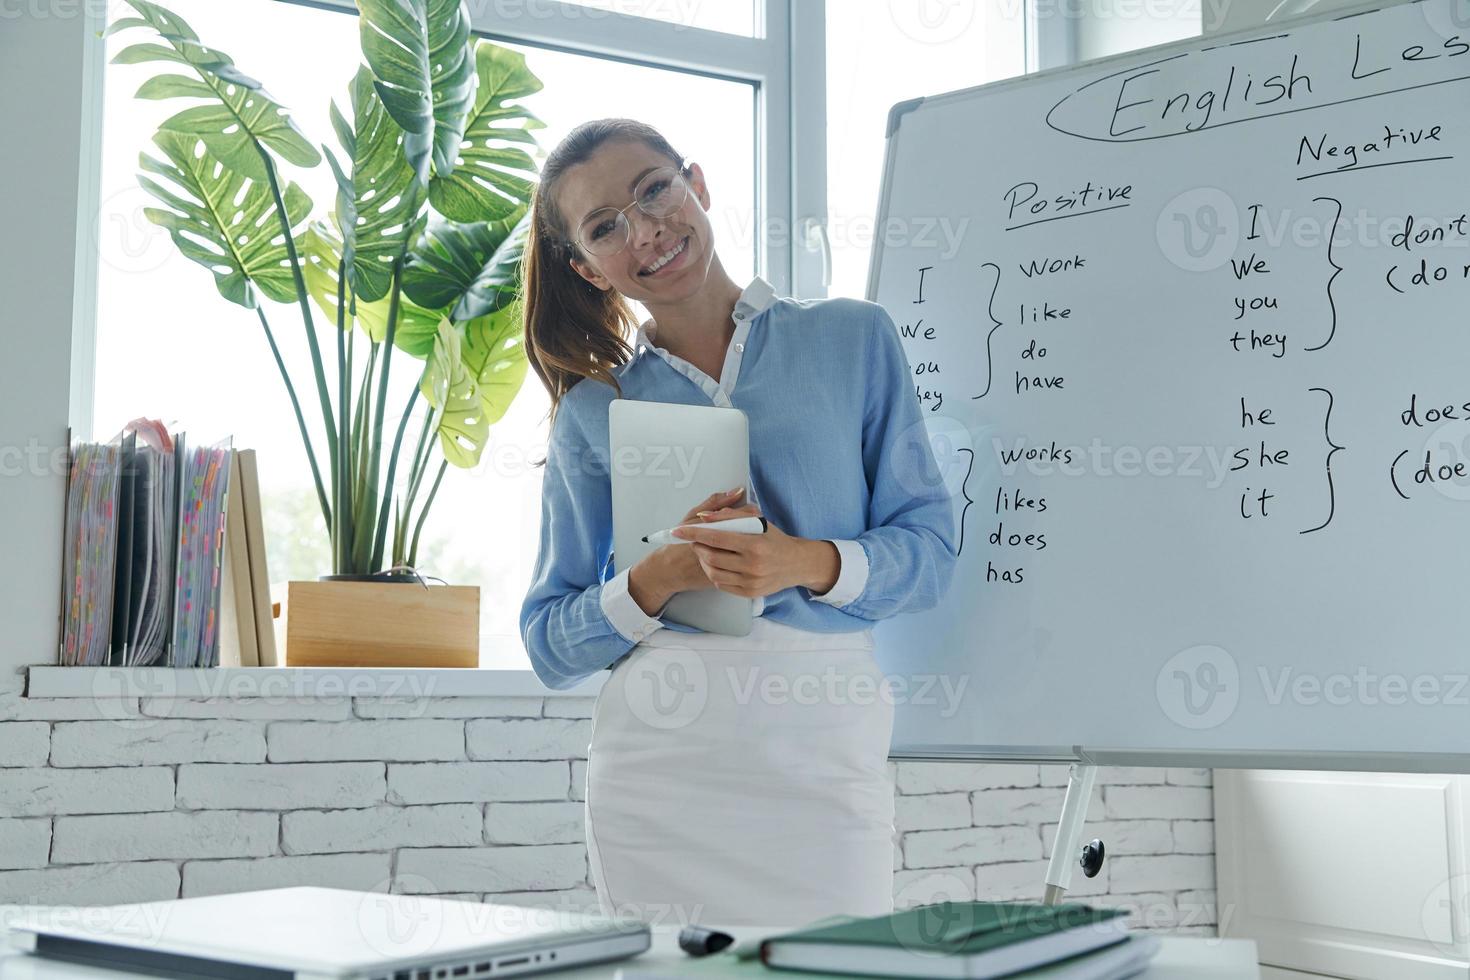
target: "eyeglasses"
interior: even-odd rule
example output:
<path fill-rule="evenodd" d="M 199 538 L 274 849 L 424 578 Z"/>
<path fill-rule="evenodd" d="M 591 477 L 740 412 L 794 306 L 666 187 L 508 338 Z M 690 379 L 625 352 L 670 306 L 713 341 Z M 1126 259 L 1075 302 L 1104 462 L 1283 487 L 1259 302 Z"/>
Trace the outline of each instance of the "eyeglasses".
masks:
<path fill-rule="evenodd" d="M 684 175 L 689 172 L 687 166 L 676 167 L 666 166 L 649 171 L 637 184 L 633 201 L 623 208 L 604 207 L 592 212 L 579 224 L 574 241 L 585 253 L 604 257 L 616 254 L 626 247 L 631 237 L 631 226 L 626 212 L 635 205 L 646 214 L 656 218 L 668 217 L 678 211 L 687 200 L 689 187 Z"/>

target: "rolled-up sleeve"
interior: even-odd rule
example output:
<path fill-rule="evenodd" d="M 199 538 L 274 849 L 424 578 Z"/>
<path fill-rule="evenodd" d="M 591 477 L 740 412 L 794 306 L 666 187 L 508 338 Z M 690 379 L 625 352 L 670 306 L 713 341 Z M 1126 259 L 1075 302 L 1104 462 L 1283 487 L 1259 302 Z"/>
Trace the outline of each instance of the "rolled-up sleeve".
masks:
<path fill-rule="evenodd" d="M 935 458 L 917 399 L 913 396 L 911 370 L 895 323 L 882 307 L 875 303 L 868 361 L 871 369 L 864 409 L 862 460 L 869 488 L 868 529 L 854 538 L 833 540 L 841 556 L 841 577 L 827 593 L 812 596 L 854 616 L 873 621 L 934 607 L 948 590 L 958 556 L 958 537 L 953 502 Z"/>
<path fill-rule="evenodd" d="M 663 626 L 662 620 L 646 615 L 628 593 L 628 569 L 604 581 L 600 576 L 610 563 L 612 530 L 610 478 L 605 452 L 596 453 L 564 402 L 553 418 L 542 485 L 542 506 L 538 556 L 519 618 L 521 637 L 536 676 L 551 689 L 567 689 L 618 660 L 647 635 Z"/>

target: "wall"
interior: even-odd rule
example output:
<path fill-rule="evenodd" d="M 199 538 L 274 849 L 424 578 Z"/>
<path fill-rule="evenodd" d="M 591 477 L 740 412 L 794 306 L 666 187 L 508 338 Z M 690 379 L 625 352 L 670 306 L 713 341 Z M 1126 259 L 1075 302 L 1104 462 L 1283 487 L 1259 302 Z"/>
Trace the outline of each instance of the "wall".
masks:
<path fill-rule="evenodd" d="M 0 678 L 0 904 L 110 904 L 305 884 L 432 894 L 571 907 L 595 907 L 586 859 L 581 802 L 592 698 L 567 697 L 286 699 L 32 698 L 21 697 L 22 674 Z M 1063 766 L 890 762 L 897 793 L 896 899 L 901 906 L 943 897 L 1037 898 L 1067 776 Z M 1139 926 L 1214 934 L 1212 793 L 1206 770 L 1103 769 L 1091 807 L 1089 834 L 1105 838 L 1111 856 L 1097 879 L 1074 878 L 1077 897 L 1132 908 Z"/>
<path fill-rule="evenodd" d="M 96 80 L 87 52 L 96 42 L 84 13 L 101 4 L 93 0 L 42 2 L 0 4 L 0 65 L 4 66 L 6 84 L 0 86 L 0 131 L 8 134 L 4 154 L 8 239 L 0 266 L 0 295 L 5 297 L 6 356 L 0 359 L 0 534 L 8 559 L 0 568 L 0 621 L 6 625 L 0 648 L 0 668 L 16 667 L 56 651 L 58 642 L 62 525 L 76 283 L 79 255 L 90 252 L 95 241 L 79 205 L 84 129 Z"/>

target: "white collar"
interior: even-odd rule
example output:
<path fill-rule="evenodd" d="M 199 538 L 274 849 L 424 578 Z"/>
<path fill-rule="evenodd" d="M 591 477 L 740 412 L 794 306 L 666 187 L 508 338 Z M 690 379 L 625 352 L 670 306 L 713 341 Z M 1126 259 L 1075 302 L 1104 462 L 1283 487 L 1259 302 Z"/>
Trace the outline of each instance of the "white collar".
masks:
<path fill-rule="evenodd" d="M 757 274 L 741 293 L 735 305 L 732 315 L 738 324 L 748 324 L 753 318 L 766 309 L 776 300 L 775 290 L 768 281 Z M 639 325 L 633 345 L 635 359 L 647 349 L 657 346 L 655 342 L 656 325 L 651 317 Z"/>

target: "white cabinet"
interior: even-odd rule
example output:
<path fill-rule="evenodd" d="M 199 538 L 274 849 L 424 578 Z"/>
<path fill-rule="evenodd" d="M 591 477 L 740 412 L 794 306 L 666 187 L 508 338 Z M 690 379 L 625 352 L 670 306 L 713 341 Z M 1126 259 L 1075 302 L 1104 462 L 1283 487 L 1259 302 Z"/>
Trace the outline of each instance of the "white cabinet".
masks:
<path fill-rule="evenodd" d="M 1470 878 L 1467 874 L 1467 777 L 1463 776 L 1216 769 L 1215 794 L 1220 935 L 1257 941 L 1261 963 L 1283 969 L 1365 980 L 1462 980 L 1470 976 Z"/>

